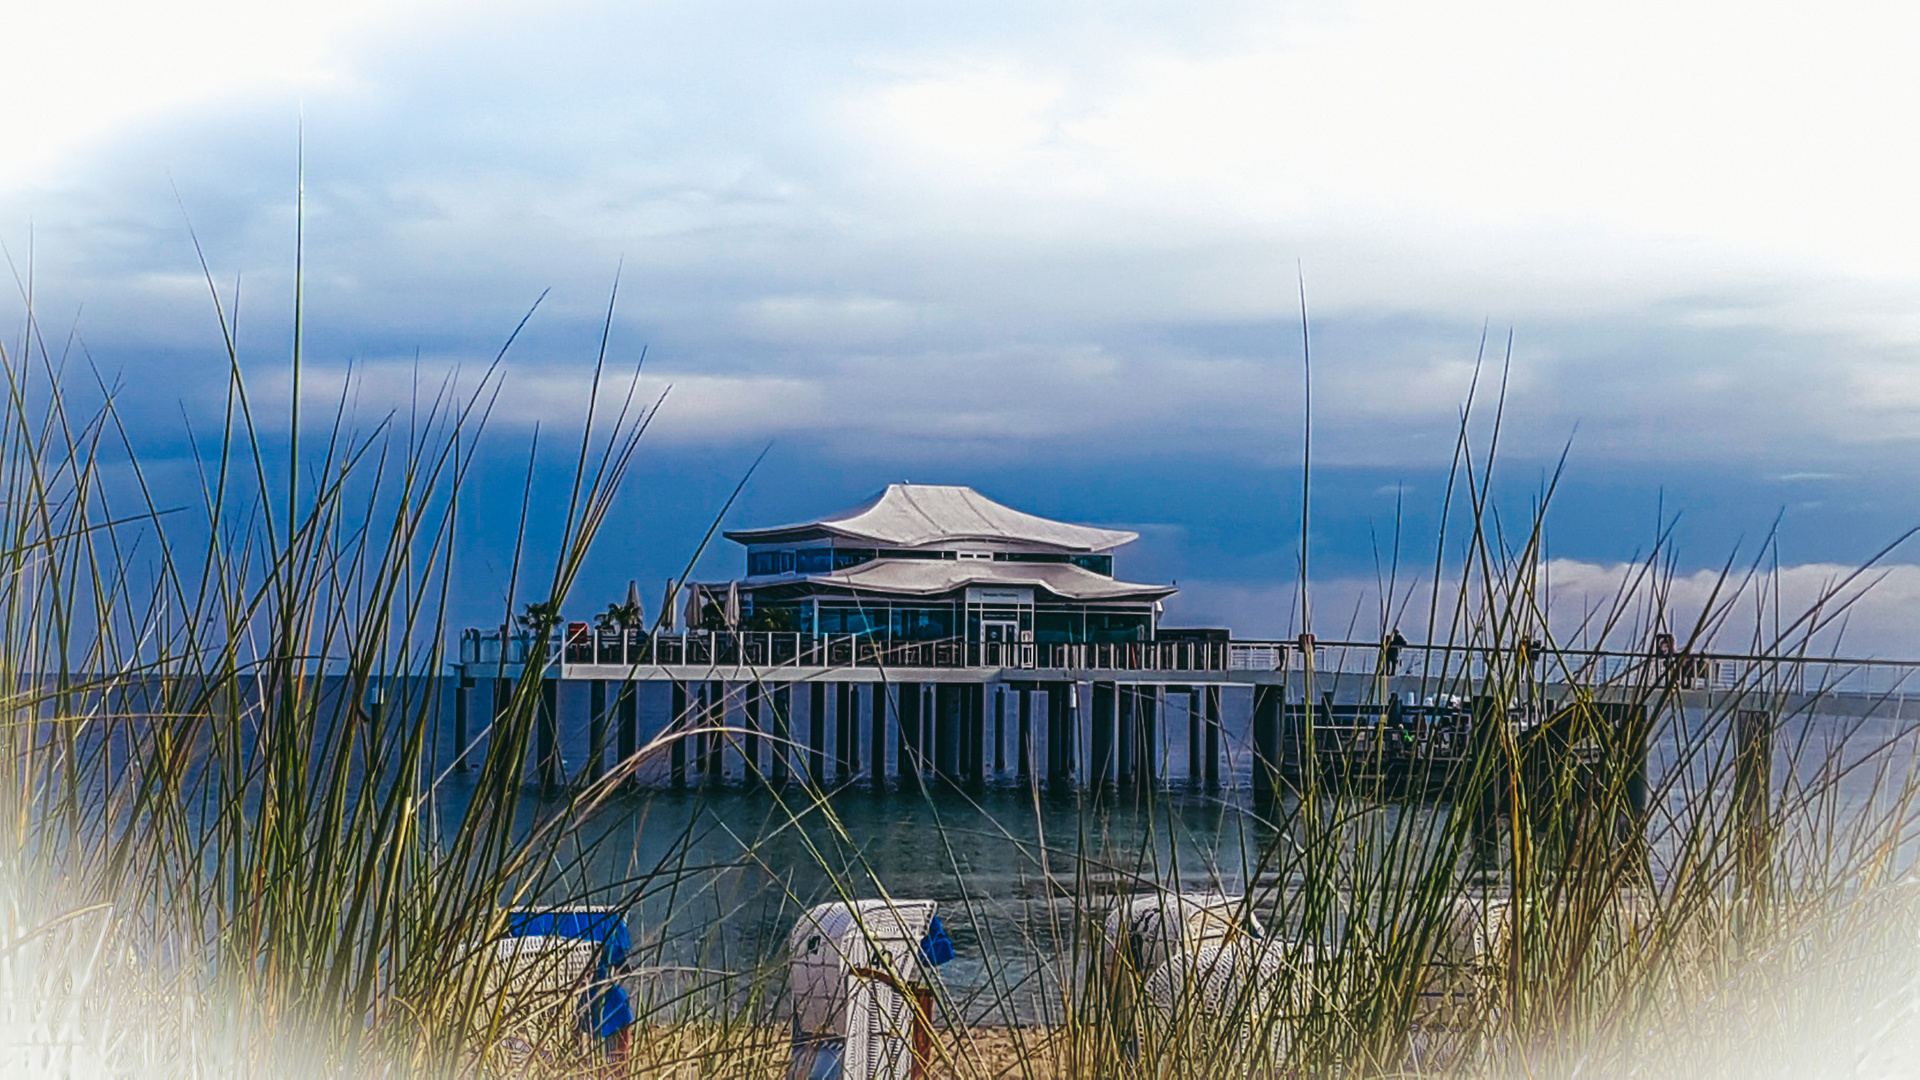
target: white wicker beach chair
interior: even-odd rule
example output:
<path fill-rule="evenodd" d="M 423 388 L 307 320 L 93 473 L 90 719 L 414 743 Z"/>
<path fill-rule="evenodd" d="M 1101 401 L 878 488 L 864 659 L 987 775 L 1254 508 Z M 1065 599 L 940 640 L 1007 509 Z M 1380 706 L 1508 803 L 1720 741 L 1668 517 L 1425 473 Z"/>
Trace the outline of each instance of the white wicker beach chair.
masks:
<path fill-rule="evenodd" d="M 1306 1013 L 1311 1002 L 1312 952 L 1287 941 L 1240 936 L 1173 954 L 1147 977 L 1144 993 L 1153 1038 L 1195 1038 L 1208 1043 L 1213 1052 L 1229 1049 L 1258 1069 L 1276 1068 L 1286 1057 L 1296 1024 Z"/>
<path fill-rule="evenodd" d="M 933 901 L 864 900 L 820 905 L 808 911 L 795 925 L 789 941 L 793 1003 L 793 1058 L 789 1076 L 802 1080 L 906 1080 L 919 1075 L 928 1051 L 927 1011 L 930 1001 L 921 949 L 938 907 Z"/>

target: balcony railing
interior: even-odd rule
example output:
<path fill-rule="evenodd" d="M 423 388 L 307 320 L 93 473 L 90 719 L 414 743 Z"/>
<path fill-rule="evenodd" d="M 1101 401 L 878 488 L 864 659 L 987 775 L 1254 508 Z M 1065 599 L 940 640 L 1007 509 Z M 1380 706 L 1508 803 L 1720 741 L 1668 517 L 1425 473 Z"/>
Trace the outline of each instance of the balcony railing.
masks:
<path fill-rule="evenodd" d="M 564 634 L 543 639 L 528 631 L 488 632 L 470 628 L 461 635 L 459 661 L 467 665 L 552 663 L 625 667 L 674 666 L 964 668 L 1108 670 L 1125 671 L 1225 671 L 1236 666 L 1231 643 L 1191 641 L 1110 643 L 982 643 L 950 638 L 927 641 L 892 642 L 861 635 L 811 635 L 787 632 L 745 631 L 645 632 L 570 624 Z"/>
<path fill-rule="evenodd" d="M 458 645 L 462 665 L 549 664 L 627 667 L 673 666 L 777 668 L 901 668 L 1158 672 L 1302 672 L 1310 668 L 1320 676 L 1416 676 L 1441 687 L 1486 678 L 1496 666 L 1510 679 L 1518 664 L 1546 682 L 1574 681 L 1594 685 L 1658 685 L 1681 690 L 1854 695 L 1902 700 L 1920 693 L 1920 661 L 1647 650 L 1556 649 L 1539 646 L 1489 648 L 1294 639 L 1259 641 L 1188 640 L 1112 643 L 981 643 L 955 638 L 897 643 L 861 635 L 814 635 L 786 632 L 699 631 L 670 633 L 602 628 L 575 622 L 545 640 L 529 631 L 463 631 Z"/>

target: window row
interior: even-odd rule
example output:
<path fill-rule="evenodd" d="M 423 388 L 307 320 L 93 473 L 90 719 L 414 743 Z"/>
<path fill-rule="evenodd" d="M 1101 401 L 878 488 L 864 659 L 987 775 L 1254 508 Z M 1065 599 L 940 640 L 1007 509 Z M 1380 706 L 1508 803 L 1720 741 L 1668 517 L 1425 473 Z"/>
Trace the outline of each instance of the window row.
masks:
<path fill-rule="evenodd" d="M 850 568 L 876 559 L 957 560 L 961 553 L 952 551 L 852 548 L 810 548 L 795 550 L 748 552 L 747 576 L 767 576 L 791 573 L 808 574 L 829 573 Z M 1113 577 L 1113 557 L 1109 555 L 1013 552 L 992 553 L 992 560 L 998 562 L 1051 563 L 1074 565 L 1105 577 Z"/>
<path fill-rule="evenodd" d="M 954 605 L 919 607 L 879 605 L 857 606 L 798 604 L 758 604 L 745 621 L 744 629 L 752 631 L 796 632 L 804 634 L 853 635 L 896 641 L 929 641 L 957 637 L 961 623 Z M 1146 612 L 1041 610 L 997 617 L 989 614 L 984 621 L 1000 625 L 1017 622 L 1018 631 L 1032 630 L 1035 643 L 1104 643 L 1145 642 L 1153 638 L 1152 616 Z M 983 640 L 983 620 L 977 608 L 965 622 L 968 640 Z"/>

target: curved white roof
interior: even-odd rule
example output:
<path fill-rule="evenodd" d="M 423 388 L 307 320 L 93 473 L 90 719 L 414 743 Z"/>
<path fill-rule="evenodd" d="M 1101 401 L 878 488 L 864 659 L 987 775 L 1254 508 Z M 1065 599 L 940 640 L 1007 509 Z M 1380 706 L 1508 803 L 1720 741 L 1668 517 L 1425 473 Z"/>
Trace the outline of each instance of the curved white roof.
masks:
<path fill-rule="evenodd" d="M 974 541 L 1000 541 L 1044 546 L 1070 552 L 1103 552 L 1138 539 L 1138 533 L 1056 522 L 1004 506 L 965 486 L 890 484 L 879 496 L 865 505 L 813 522 L 768 528 L 726 531 L 725 536 L 742 544 L 780 542 L 827 534 L 889 547 L 919 547 L 939 543 Z"/>

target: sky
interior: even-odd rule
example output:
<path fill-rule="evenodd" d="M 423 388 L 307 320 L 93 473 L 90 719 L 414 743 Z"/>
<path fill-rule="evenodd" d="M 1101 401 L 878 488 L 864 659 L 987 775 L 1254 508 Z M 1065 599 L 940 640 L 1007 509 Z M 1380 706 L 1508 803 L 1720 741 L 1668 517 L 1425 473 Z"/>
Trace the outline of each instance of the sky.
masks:
<path fill-rule="evenodd" d="M 1347 622 L 1400 543 L 1403 564 L 1429 564 L 1461 411 L 1483 355 L 1476 438 L 1485 447 L 1491 391 L 1505 370 L 1495 488 L 1509 520 L 1524 521 L 1565 455 L 1548 514 L 1549 549 L 1570 589 L 1602 588 L 1667 531 L 1682 576 L 1753 558 L 1764 540 L 1809 595 L 1920 522 L 1914 467 L 1920 423 L 1920 94 L 1908 56 L 1920 17 L 1895 4 L 1150 3 L 466 3 L 0 2 L 10 75 L 0 129 L 0 240 L 39 317 L 116 379 L 146 460 L 187 476 L 185 423 L 218 418 L 226 364 L 193 237 L 228 297 L 238 282 L 242 363 L 264 400 L 288 396 L 297 193 L 304 178 L 307 395 L 330 405 L 352 374 L 355 414 L 376 420 L 451 372 L 472 381 L 544 294 L 510 351 L 480 470 L 461 562 L 461 618 L 496 619 L 528 442 L 537 426 L 552 456 L 580 424 L 615 280 L 609 364 L 669 393 L 582 584 L 581 607 L 680 572 L 735 485 L 766 448 L 727 524 L 800 520 L 862 501 L 890 481 L 965 483 L 1023 510 L 1141 532 L 1118 561 L 1123 577 L 1181 583 L 1167 621 L 1290 634 L 1299 561 L 1304 297 L 1312 366 L 1311 563 L 1324 619 Z M 1891 553 L 1889 587 L 1860 601 L 1851 651 L 1920 656 L 1920 553 Z M 701 577 L 737 573 L 740 554 L 722 541 L 701 558 Z M 538 470 L 538 499 L 564 498 L 563 468 Z M 16 352 L 24 300 L 0 311 Z"/>

